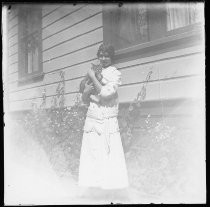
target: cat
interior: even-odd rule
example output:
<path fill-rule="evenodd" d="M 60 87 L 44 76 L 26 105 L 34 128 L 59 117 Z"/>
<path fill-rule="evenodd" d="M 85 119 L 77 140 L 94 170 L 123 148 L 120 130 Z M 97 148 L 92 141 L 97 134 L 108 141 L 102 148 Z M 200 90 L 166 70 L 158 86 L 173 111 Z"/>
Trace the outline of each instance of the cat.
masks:
<path fill-rule="evenodd" d="M 96 65 L 92 63 L 91 62 L 92 66 L 91 68 L 95 73 L 95 75 L 99 82 L 103 85 L 102 80 L 103 77 L 101 73 L 102 72 L 102 68 L 101 64 L 97 65 Z M 87 74 L 84 79 L 80 82 L 80 88 L 79 92 L 82 93 L 84 92 L 86 82 L 89 86 L 90 85 L 92 81 L 88 76 Z M 95 89 L 93 93 L 95 95 L 97 94 Z"/>

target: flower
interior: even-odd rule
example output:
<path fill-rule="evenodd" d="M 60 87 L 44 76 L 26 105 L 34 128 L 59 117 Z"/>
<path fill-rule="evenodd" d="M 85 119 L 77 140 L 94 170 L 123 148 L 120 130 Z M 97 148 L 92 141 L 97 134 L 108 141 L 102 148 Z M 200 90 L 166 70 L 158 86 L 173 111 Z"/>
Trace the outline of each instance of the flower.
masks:
<path fill-rule="evenodd" d="M 141 107 L 141 104 L 139 100 L 136 104 L 137 107 Z"/>
<path fill-rule="evenodd" d="M 134 108 L 131 104 L 129 107 L 129 111 L 133 111 Z"/>

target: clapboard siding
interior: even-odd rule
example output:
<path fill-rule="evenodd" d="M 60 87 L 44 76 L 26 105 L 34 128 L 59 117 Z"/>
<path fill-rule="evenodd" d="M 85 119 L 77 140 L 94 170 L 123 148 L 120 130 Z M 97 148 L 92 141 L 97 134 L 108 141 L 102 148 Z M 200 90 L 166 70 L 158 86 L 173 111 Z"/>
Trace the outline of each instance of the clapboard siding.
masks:
<path fill-rule="evenodd" d="M 31 109 L 31 103 L 35 100 L 40 100 L 43 90 L 46 89 L 48 106 L 51 104 L 50 100 L 55 93 L 60 78 L 59 73 L 61 69 L 65 71 L 68 77 L 66 81 L 66 96 L 70 101 L 69 97 L 76 96 L 72 92 L 78 91 L 78 84 L 82 77 L 90 66 L 93 61 L 96 60 L 96 52 L 100 43 L 103 41 L 102 18 L 102 10 L 101 6 L 84 5 L 80 4 L 73 6 L 69 5 L 62 5 L 44 6 L 42 12 L 43 19 L 42 23 L 43 31 L 42 29 L 43 47 L 43 70 L 45 74 L 43 81 L 20 86 L 18 83 L 18 71 L 17 73 L 18 59 L 17 53 L 18 43 L 17 28 L 10 26 L 11 28 L 9 36 L 8 35 L 10 49 L 9 54 L 10 85 L 10 97 L 11 103 L 10 107 L 12 110 Z M 79 75 L 80 79 L 72 80 Z M 81 68 L 81 72 L 77 70 Z"/>
<path fill-rule="evenodd" d="M 8 42 L 8 46 L 11 47 L 18 43 L 18 35 L 13 36 L 12 38 L 10 38 Z"/>
<path fill-rule="evenodd" d="M 138 92 L 139 92 L 143 84 L 144 83 L 140 83 L 140 84 L 131 85 L 123 86 L 119 88 L 119 101 L 122 102 L 128 102 L 132 100 L 134 100 L 134 97 L 135 99 Z M 156 100 L 160 98 L 159 95 L 159 82 L 150 82 L 152 83 L 148 83 L 147 88 L 147 95 L 146 99 L 147 101 L 151 101 Z"/>
<path fill-rule="evenodd" d="M 34 98 L 33 100 L 29 100 L 15 101 L 10 103 L 10 110 L 13 111 L 28 110 L 32 108 L 32 103 L 34 103 L 38 105 L 38 106 L 42 103 L 42 99 L 40 98 Z M 65 100 L 67 104 L 68 102 L 68 105 L 73 105 L 77 96 L 77 94 L 68 94 L 65 96 Z M 52 104 L 52 97 L 47 97 L 46 100 L 46 107 L 50 107 Z"/>
<path fill-rule="evenodd" d="M 7 30 L 8 36 L 8 60 L 7 58 L 8 64 L 8 77 L 7 82 L 8 80 L 8 90 L 10 93 L 10 87 L 12 83 L 17 83 L 18 79 L 18 10 L 12 7 L 10 14 L 9 12 L 8 22 L 8 26 Z M 10 98 L 9 100 L 11 101 Z"/>
<path fill-rule="evenodd" d="M 17 34 L 17 28 L 18 20 L 17 16 L 18 12 L 16 8 L 14 7 L 16 6 L 11 6 L 13 7 L 9 10 L 7 18 L 8 18 L 7 31 L 7 35 L 8 39 L 13 36 L 13 37 L 17 36 L 14 34 Z M 11 41 L 7 41 L 7 47 L 8 51 L 7 54 L 9 54 L 9 49 L 11 45 L 14 42 L 15 38 L 11 38 Z"/>
<path fill-rule="evenodd" d="M 10 83 L 10 87 L 9 88 L 10 94 L 16 93 L 16 92 L 20 91 L 24 91 L 28 89 L 32 89 L 36 88 L 41 87 L 44 85 L 44 81 L 40 82 L 42 83 L 38 82 L 35 82 L 30 84 L 24 85 L 20 85 L 19 86 L 18 81 L 13 81 L 15 82 Z"/>
<path fill-rule="evenodd" d="M 8 16 L 8 23 L 9 23 L 16 17 L 18 13 L 17 9 L 11 8 L 13 9 L 10 9 Z M 9 25 L 8 24 L 8 26 L 9 26 Z"/>
<path fill-rule="evenodd" d="M 10 66 L 17 63 L 18 61 L 18 54 L 17 53 L 13 55 L 8 58 L 8 60 L 9 66 Z"/>
<path fill-rule="evenodd" d="M 149 71 L 152 71 L 151 80 L 150 78 L 151 81 L 158 80 L 173 78 L 177 78 L 178 77 L 196 75 L 200 74 L 204 72 L 204 67 L 202 67 L 203 61 L 203 55 L 201 54 L 197 54 L 189 56 L 183 57 L 182 57 L 169 60 L 159 61 L 154 62 L 156 63 L 151 63 L 136 65 L 131 65 L 133 66 L 119 68 L 122 74 L 122 83 L 124 84 L 128 84 L 145 81 L 147 75 Z"/>
<path fill-rule="evenodd" d="M 16 82 L 18 79 L 18 72 L 16 72 L 9 75 L 9 83 Z"/>
<path fill-rule="evenodd" d="M 14 36 L 18 34 L 18 25 L 16 25 L 12 28 L 11 29 L 8 33 L 8 38 L 10 39 L 14 37 Z M 17 18 L 16 16 L 15 18 Z"/>
<path fill-rule="evenodd" d="M 16 101 L 10 102 L 10 107 L 11 111 L 27 110 L 31 109 L 32 105 L 32 103 L 34 103 L 38 105 L 39 106 L 42 102 L 42 98 L 35 98 L 31 100 L 26 100 Z M 75 99 L 77 96 L 77 94 L 67 94 L 65 97 L 66 104 L 67 102 L 69 105 L 73 105 L 74 101 L 75 103 Z M 52 98 L 54 97 L 47 97 L 46 100 L 46 107 L 50 107 L 52 104 Z"/>
<path fill-rule="evenodd" d="M 51 13 L 43 18 L 42 24 L 42 28 L 44 28 L 69 15 L 73 13 L 74 12 L 75 12 L 83 6 L 85 5 L 74 5 L 76 6 L 70 5 L 63 5 L 58 8 L 57 8 L 51 12 Z"/>
<path fill-rule="evenodd" d="M 152 122 L 156 120 L 156 121 L 160 121 L 164 119 L 164 121 L 168 124 L 172 126 L 176 125 L 177 121 L 178 121 L 180 127 L 185 127 L 186 129 L 186 126 L 191 124 L 191 123 L 195 113 L 196 115 L 195 119 L 198 119 L 198 116 L 203 116 L 201 109 L 200 106 L 203 107 L 203 104 L 202 106 L 197 103 L 194 99 L 183 99 L 182 101 L 175 104 L 171 106 L 168 105 L 167 102 L 161 101 L 163 102 L 157 102 L 155 101 L 152 107 L 148 106 L 150 102 L 146 101 L 145 104 L 142 104 L 141 116 L 145 116 L 145 118 L 144 118 L 138 122 L 139 127 L 140 126 L 144 126 L 142 125 L 145 124 L 145 119 L 149 114 L 151 117 L 150 121 Z M 11 111 L 26 110 L 31 109 L 32 103 L 36 103 L 38 106 L 42 103 L 42 99 L 40 98 L 35 98 L 31 100 L 14 101 L 10 103 L 10 105 Z M 77 96 L 77 94 L 67 94 L 65 97 L 65 102 L 69 104 L 69 105 L 73 105 Z M 52 101 L 53 97 L 47 97 L 46 100 L 46 107 L 50 107 L 52 105 Z M 181 117 L 184 117 L 184 119 L 181 119 L 181 123 L 180 120 Z M 173 101 L 176 102 L 176 100 Z"/>
<path fill-rule="evenodd" d="M 202 87 L 202 83 L 205 79 L 201 76 L 197 76 L 199 77 L 191 77 L 181 78 L 177 80 L 176 79 L 160 82 L 160 91 L 161 95 L 160 95 L 162 99 L 166 99 L 185 98 L 198 98 L 198 100 L 201 96 Z"/>
<path fill-rule="evenodd" d="M 8 27 L 8 31 L 9 31 L 15 26 L 17 26 L 18 22 L 18 18 L 16 17 L 14 18 L 9 22 Z"/>
<path fill-rule="evenodd" d="M 64 42 L 72 39 L 84 34 L 97 28 L 102 27 L 102 14 L 100 13 L 97 15 L 92 17 L 87 20 L 77 24 L 72 27 L 68 28 L 65 30 L 55 34 L 46 39 L 43 40 L 43 51 L 47 50 L 47 49 L 55 46 Z"/>
<path fill-rule="evenodd" d="M 193 97 L 199 97 L 200 90 L 202 88 L 200 84 L 202 81 L 202 76 L 196 76 L 192 77 L 180 77 L 175 79 L 158 81 L 158 80 L 148 83 L 147 90 L 147 100 L 166 99 Z M 46 88 L 46 95 L 51 96 L 56 94 L 57 83 L 53 83 L 48 85 L 24 90 L 13 93 L 11 93 L 10 98 L 12 100 L 30 99 L 36 97 L 41 97 L 42 91 Z M 135 97 L 143 83 L 139 84 L 134 83 L 136 84 L 130 85 L 122 84 L 119 90 L 122 91 L 120 97 L 122 100 L 122 102 L 126 102 L 135 98 Z M 71 80 L 65 80 L 66 93 L 77 93 L 79 89 L 79 85 L 81 78 L 77 79 Z M 127 93 L 129 96 L 133 96 L 133 98 L 127 97 Z M 144 81 L 145 79 L 141 80 Z M 129 93 L 126 92 L 129 91 Z"/>
<path fill-rule="evenodd" d="M 10 101 L 10 107 L 9 105 L 10 111 L 17 111 L 26 110 L 30 110 L 32 107 L 32 102 L 35 101 L 36 101 L 37 105 L 40 105 L 42 102 L 41 98 L 37 98 L 33 100 L 27 100 L 29 101 L 24 100 L 20 101 L 13 101 L 15 102 Z"/>
<path fill-rule="evenodd" d="M 200 75 L 198 74 L 204 75 L 205 69 L 205 58 L 203 54 L 198 54 L 200 53 L 189 56 L 186 56 L 181 58 L 177 58 L 170 60 L 167 63 L 166 61 L 161 64 L 157 65 L 157 69 L 159 72 L 159 78 L 161 79 L 165 79 L 174 77 L 178 77 L 192 75 Z"/>
<path fill-rule="evenodd" d="M 44 5 L 42 12 L 42 32 L 43 66 L 43 71 L 45 75 L 42 81 L 24 85 L 19 85 L 18 80 L 18 36 L 17 15 L 9 20 L 10 25 L 8 30 L 9 58 L 8 56 L 9 73 L 10 109 L 13 111 L 30 109 L 34 101 L 39 105 L 42 103 L 42 93 L 46 89 L 46 106 L 50 107 L 52 103 L 52 99 L 56 92 L 56 88 L 61 80 L 59 72 L 63 71 L 65 75 L 65 105 L 73 105 L 79 89 L 79 84 L 82 79 L 91 65 L 91 63 L 96 63 L 97 59 L 96 54 L 99 46 L 103 41 L 103 32 L 102 9 L 102 5 L 94 5 L 80 4 L 73 6 L 71 4 L 55 5 Z M 147 91 L 146 102 L 183 99 L 199 98 L 199 94 L 203 86 L 205 66 L 204 63 L 205 59 L 201 45 L 178 50 L 125 62 L 117 63 L 116 66 L 122 74 L 122 84 L 119 89 L 119 99 L 121 103 L 128 102 L 134 99 L 144 83 L 148 72 L 152 70 L 151 79 L 147 86 Z M 168 107 L 164 112 L 160 110 L 160 106 L 158 104 L 149 109 L 145 109 L 145 116 L 149 111 L 155 115 L 161 115 L 161 113 L 173 114 L 174 115 L 188 113 L 186 103 L 184 107 Z"/>
<path fill-rule="evenodd" d="M 9 74 L 12 74 L 18 72 L 18 63 L 14 63 L 16 64 L 13 64 L 8 67 L 9 71 Z"/>
<path fill-rule="evenodd" d="M 45 4 L 47 5 L 43 5 L 42 8 L 42 17 L 44 18 L 45 17 L 60 7 L 62 6 L 58 4 L 53 5 L 51 4 Z"/>
<path fill-rule="evenodd" d="M 141 58 L 134 60 L 124 62 L 116 64 L 117 67 L 120 68 L 125 67 L 129 67 L 133 65 L 142 64 L 146 64 L 146 63 L 159 61 L 167 59 L 171 59 L 183 56 L 191 55 L 199 53 L 202 53 L 203 55 L 204 49 L 202 45 L 197 45 L 199 46 L 194 46 L 185 48 L 183 49 L 175 50 L 160 54 L 152 56 Z"/>
<path fill-rule="evenodd" d="M 137 83 L 144 82 L 149 71 L 153 72 L 151 76 L 151 81 L 155 81 L 164 79 L 177 78 L 181 77 L 197 75 L 201 73 L 202 69 L 198 68 L 202 63 L 202 54 L 196 54 L 195 55 L 178 58 L 175 59 L 162 61 L 154 63 L 150 63 L 145 65 L 139 65 L 126 68 L 119 68 L 122 74 L 122 81 L 123 85 L 128 85 L 133 83 Z M 66 93 L 73 92 L 77 92 L 79 84 L 82 78 L 85 74 L 90 66 L 91 62 L 86 63 L 62 70 L 65 74 L 66 86 Z M 58 72 L 46 74 L 44 81 L 44 84 L 50 85 L 49 89 L 55 93 L 55 91 L 51 84 L 60 81 L 59 70 Z M 28 86 L 23 86 L 23 88 L 18 89 L 23 91 Z M 47 89 L 47 95 L 53 95 L 53 93 L 49 91 L 49 94 Z M 16 87 L 11 87 L 11 91 L 15 91 Z M 34 86 L 30 90 L 34 91 Z M 73 88 L 71 83 L 73 83 Z M 37 86 L 39 85 L 35 85 L 35 87 Z M 76 79 L 77 80 L 71 80 Z"/>
<path fill-rule="evenodd" d="M 203 78 L 197 77 L 190 77 L 186 78 L 179 78 L 181 79 L 163 81 L 153 82 L 148 83 L 147 88 L 147 93 L 146 100 L 149 101 L 159 100 L 164 99 L 164 100 L 168 99 L 168 100 L 172 99 L 185 98 L 200 98 L 200 91 L 198 91 L 202 88 L 199 86 L 199 82 L 203 80 Z M 119 88 L 119 96 L 120 102 L 128 102 L 136 97 L 137 94 L 140 90 L 142 86 L 142 83 L 140 84 L 129 85 L 122 87 Z"/>
<path fill-rule="evenodd" d="M 132 61 L 128 66 L 126 61 L 124 64 L 117 64 L 118 70 L 122 71 L 122 79 L 123 84 L 128 84 L 130 81 L 138 79 L 137 82 L 144 81 L 148 72 L 152 69 L 153 73 L 150 80 L 156 80 L 158 77 L 157 70 L 159 67 L 159 78 L 161 79 L 166 78 L 170 78 L 188 75 L 193 75 L 204 72 L 204 55 L 201 53 L 195 53 L 195 50 L 193 50 L 194 53 L 188 56 L 182 57 L 182 50 L 176 52 L 176 54 L 180 54 L 181 57 L 177 56 L 176 58 L 172 58 L 169 53 L 162 56 L 156 56 L 150 57 L 150 59 L 146 58 L 142 58 L 141 61 Z M 90 60 L 90 61 L 62 69 L 63 72 L 65 72 L 65 79 L 67 80 L 77 78 L 84 76 L 88 68 L 90 68 L 92 62 L 96 64 L 98 62 Z M 56 82 L 60 80 L 59 71 L 51 72 L 45 74 L 44 80 L 42 84 L 50 84 Z M 28 88 L 35 87 L 40 85 L 40 83 L 34 83 L 32 84 L 23 86 L 19 86 L 16 84 L 12 84 L 14 85 L 10 87 L 12 91 L 21 90 Z M 17 64 L 13 65 L 13 70 L 17 70 Z M 175 67 L 177 63 L 180 67 Z M 186 50 L 186 54 L 188 54 Z"/>
<path fill-rule="evenodd" d="M 101 42 L 102 41 L 98 42 L 92 46 L 90 46 L 87 48 L 81 50 L 74 53 L 68 54 L 62 57 L 57 58 L 43 63 L 43 69 L 45 73 L 56 70 L 71 66 L 76 65 L 74 64 L 79 64 L 82 62 L 88 61 L 93 59 L 96 58 L 96 52 L 98 48 L 101 43 Z"/>
<path fill-rule="evenodd" d="M 9 48 L 9 56 L 11 56 L 17 53 L 18 51 L 18 45 L 16 44 L 10 47 Z"/>
<path fill-rule="evenodd" d="M 83 48 L 87 47 L 96 43 L 97 42 L 102 42 L 103 40 L 103 32 L 102 28 L 98 28 L 100 29 L 94 30 L 94 31 L 78 37 L 74 39 L 59 45 L 48 50 L 43 52 L 43 60 L 44 62 L 47 60 L 53 59 L 66 54 L 71 53 L 80 49 Z"/>
<path fill-rule="evenodd" d="M 36 88 L 32 89 L 34 90 L 30 89 L 27 89 L 23 91 L 21 91 L 14 93 L 10 94 L 10 101 L 17 101 L 24 100 L 28 100 L 36 98 L 41 97 L 42 88 L 38 87 Z"/>
<path fill-rule="evenodd" d="M 198 77 L 188 78 L 182 78 L 177 80 L 169 81 L 162 81 L 150 82 L 147 86 L 147 90 L 146 101 L 166 100 L 177 99 L 184 98 L 182 99 L 191 98 L 200 98 L 201 86 L 200 88 L 199 83 L 204 79 Z M 22 91 L 15 94 L 10 95 L 11 102 L 24 100 L 29 102 L 42 97 L 42 94 L 44 87 L 40 87 L 33 90 L 29 89 L 24 91 L 24 94 Z M 135 99 L 136 95 L 140 90 L 142 86 L 142 82 L 141 84 L 127 85 L 119 88 L 119 96 L 120 102 L 128 102 Z M 54 95 L 56 90 L 57 84 L 53 84 L 46 87 L 47 98 L 50 99 Z M 77 91 L 77 84 L 75 84 L 76 80 L 67 82 L 66 83 L 68 90 Z M 66 93 L 65 97 L 74 97 L 79 93 L 67 92 Z M 72 105 L 73 103 L 71 99 L 67 98 L 65 102 L 66 105 Z"/>
<path fill-rule="evenodd" d="M 10 92 L 21 91 L 27 89 L 38 87 L 40 86 L 40 87 L 47 84 L 52 84 L 60 81 L 60 74 L 59 76 L 60 71 L 61 70 L 54 72 L 45 74 L 43 82 L 41 84 L 39 83 L 33 83 L 29 85 L 18 86 L 18 82 L 13 82 L 15 83 L 10 84 Z M 91 65 L 91 63 L 97 63 L 93 61 L 89 61 L 81 64 L 66 68 L 62 70 L 65 74 L 65 80 L 69 80 L 80 77 L 84 76 L 87 71 L 88 67 L 89 69 Z"/>
<path fill-rule="evenodd" d="M 187 115 L 191 116 L 191 120 L 188 121 L 191 122 L 194 115 L 199 116 L 202 112 L 202 108 L 203 106 L 199 104 L 199 103 L 194 100 L 196 99 L 183 99 L 185 100 L 181 102 L 173 105 L 169 106 L 164 102 L 162 102 L 162 114 L 167 116 L 170 115 L 176 115 L 180 114 Z M 183 123 L 180 124 L 184 124 L 186 127 L 186 123 L 181 122 Z"/>
<path fill-rule="evenodd" d="M 19 91 L 15 93 L 11 93 L 10 95 L 10 99 L 11 101 L 24 100 L 32 99 L 38 97 L 42 97 L 42 93 L 46 88 L 46 95 L 48 96 L 52 96 L 56 94 L 56 89 L 58 85 L 58 83 L 54 83 L 49 85 L 33 88 L 34 89 L 27 89 L 23 91 Z M 66 94 L 73 93 L 79 92 L 78 91 L 78 89 L 80 80 L 70 80 L 65 82 L 66 90 Z"/>
<path fill-rule="evenodd" d="M 76 24 L 77 24 L 82 21 L 86 21 L 86 19 L 92 17 L 92 16 L 98 14 L 96 13 L 102 12 L 102 10 L 101 6 L 98 6 L 88 5 L 84 7 L 76 12 L 75 12 L 70 15 L 63 18 L 59 21 L 57 21 L 49 26 L 43 29 L 42 38 L 44 39 L 61 31 L 68 28 L 73 26 Z"/>

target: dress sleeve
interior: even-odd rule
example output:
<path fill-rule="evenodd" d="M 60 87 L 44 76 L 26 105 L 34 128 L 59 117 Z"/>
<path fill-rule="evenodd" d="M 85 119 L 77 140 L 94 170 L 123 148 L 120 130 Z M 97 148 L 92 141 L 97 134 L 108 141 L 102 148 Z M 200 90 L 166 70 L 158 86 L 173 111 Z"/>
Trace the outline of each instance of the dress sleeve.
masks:
<path fill-rule="evenodd" d="M 109 74 L 108 83 L 107 81 L 106 85 L 102 86 L 101 90 L 99 94 L 100 97 L 105 99 L 108 98 L 112 97 L 117 91 L 120 84 L 121 86 L 121 72 L 116 69 Z"/>

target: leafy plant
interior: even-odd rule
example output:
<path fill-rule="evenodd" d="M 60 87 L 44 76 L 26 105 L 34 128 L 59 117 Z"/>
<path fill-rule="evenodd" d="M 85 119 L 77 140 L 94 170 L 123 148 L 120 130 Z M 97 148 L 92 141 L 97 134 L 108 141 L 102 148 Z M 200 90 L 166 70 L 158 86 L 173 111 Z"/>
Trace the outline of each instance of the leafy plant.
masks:
<path fill-rule="evenodd" d="M 146 88 L 147 84 L 151 77 L 152 71 L 150 71 L 147 76 L 145 81 L 140 91 L 137 95 L 133 102 L 130 103 L 128 107 L 122 107 L 119 112 L 119 123 L 124 150 L 127 152 L 132 144 L 134 140 L 133 136 L 133 132 L 135 128 L 135 126 L 138 121 L 140 117 L 141 111 L 141 105 L 142 101 L 146 98 Z"/>
<path fill-rule="evenodd" d="M 146 97 L 146 87 L 153 71 L 149 71 L 145 81 L 140 91 L 137 95 L 133 102 L 126 106 L 120 107 L 118 120 L 119 120 L 120 131 L 123 145 L 127 161 L 130 181 L 132 186 L 145 193 L 153 195 L 157 195 L 162 193 L 176 183 L 183 172 L 187 157 L 184 148 L 182 147 L 184 143 L 189 141 L 190 134 L 182 133 L 176 127 L 167 125 L 164 119 L 152 123 L 152 118 L 149 114 L 144 122 L 144 125 L 140 127 L 138 125 L 141 114 L 141 109 L 142 102 Z M 43 91 L 43 103 L 39 106 L 33 105 L 34 110 L 30 111 L 25 115 L 21 117 L 21 123 L 25 130 L 32 135 L 35 140 L 39 143 L 47 153 L 52 164 L 57 173 L 61 176 L 68 172 L 77 179 L 80 153 L 83 132 L 83 128 L 87 110 L 86 106 L 82 104 L 80 97 L 77 95 L 74 106 L 68 107 L 65 106 L 65 79 L 64 74 L 61 70 L 60 74 L 61 80 L 57 87 L 55 96 L 53 96 L 51 108 L 46 109 L 46 90 Z"/>

